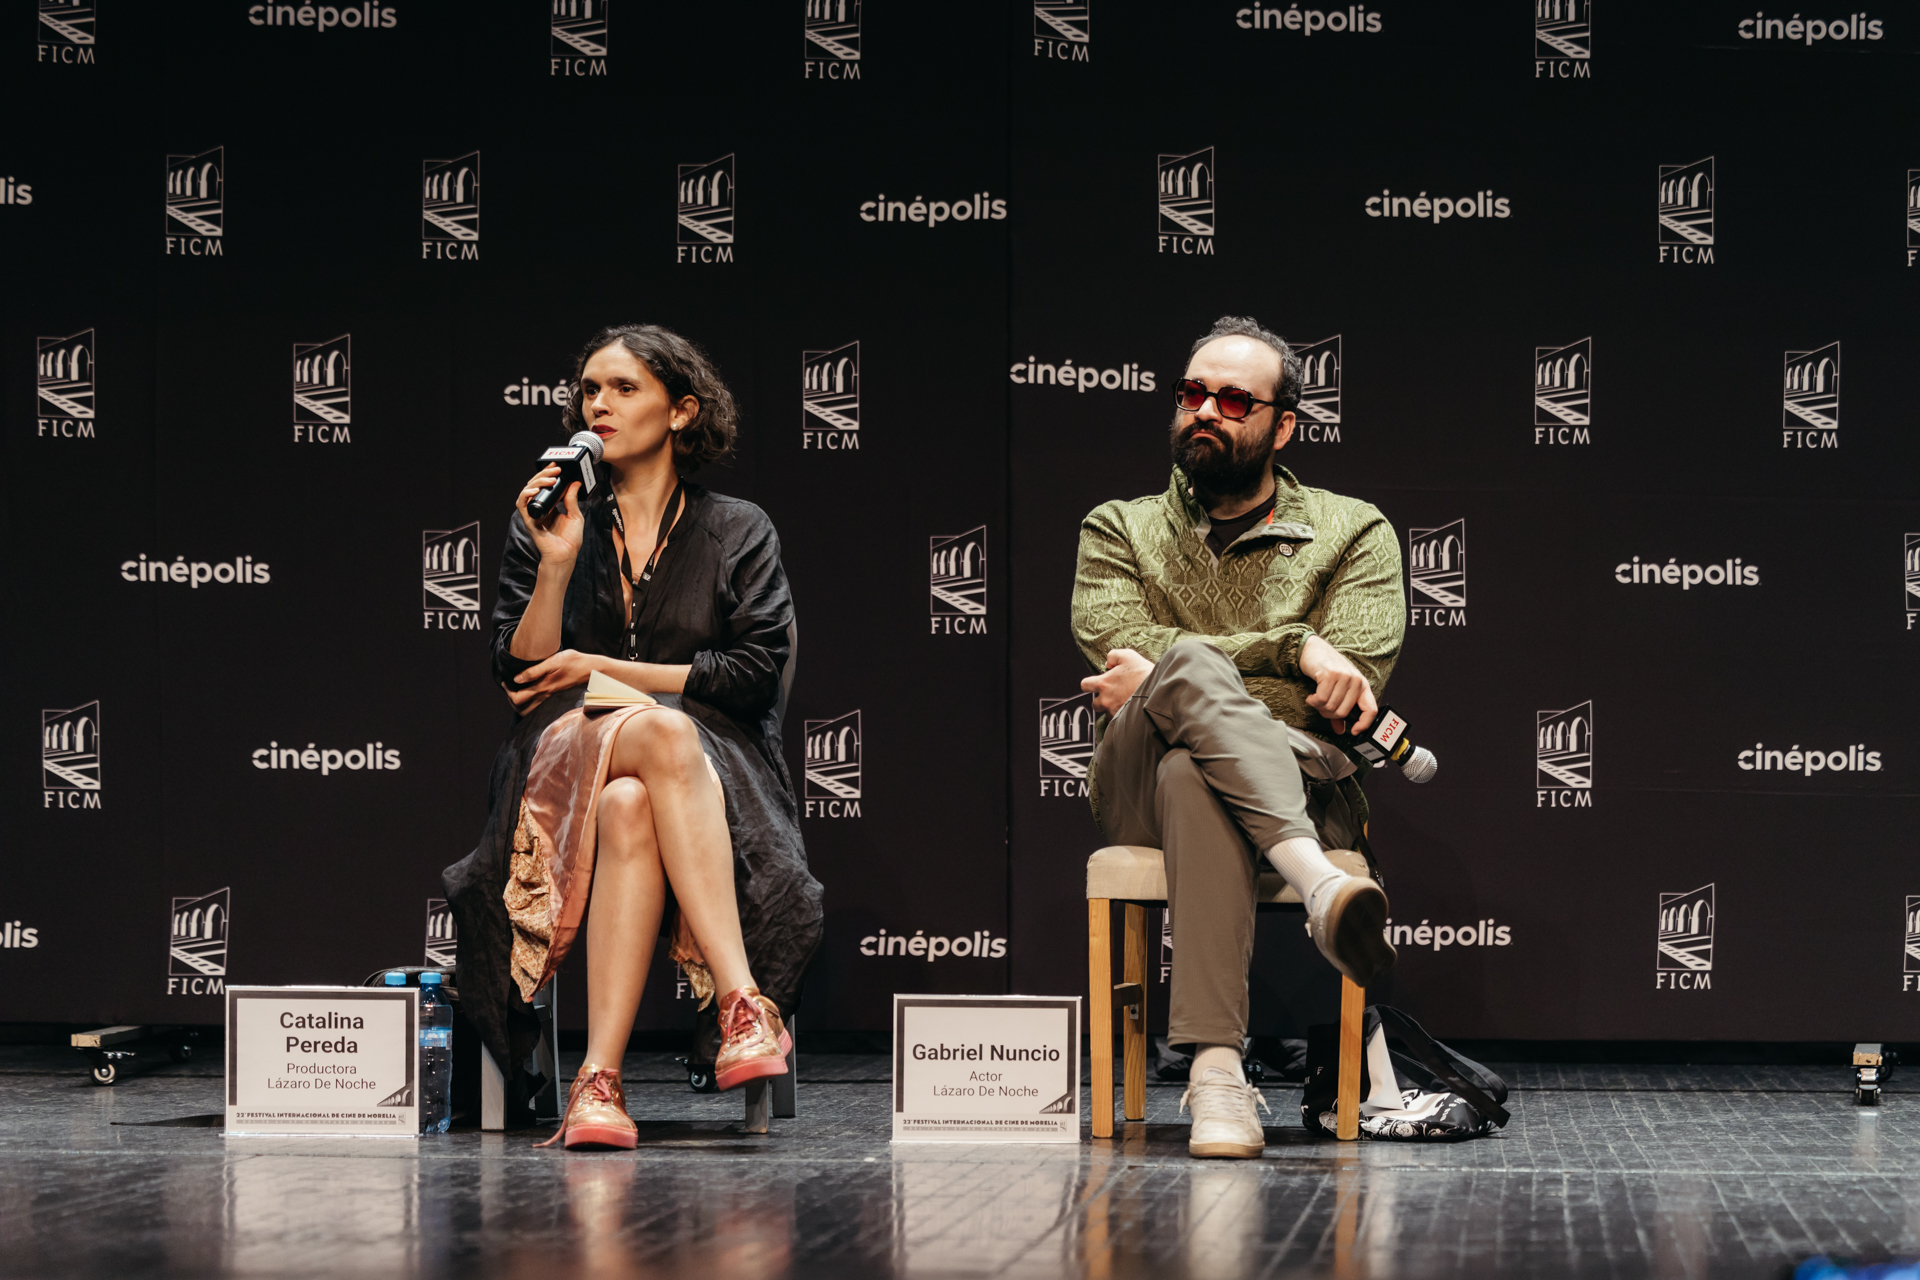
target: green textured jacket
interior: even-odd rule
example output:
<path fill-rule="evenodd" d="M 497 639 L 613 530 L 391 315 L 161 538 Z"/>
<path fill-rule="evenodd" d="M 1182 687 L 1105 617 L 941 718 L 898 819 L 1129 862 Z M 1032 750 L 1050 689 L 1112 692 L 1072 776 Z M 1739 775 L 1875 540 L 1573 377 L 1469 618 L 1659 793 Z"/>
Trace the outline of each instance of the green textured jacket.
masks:
<path fill-rule="evenodd" d="M 1369 503 L 1301 485 L 1287 469 L 1276 465 L 1276 501 L 1271 520 L 1247 530 L 1217 559 L 1205 542 L 1212 522 L 1190 493 L 1188 480 L 1177 467 L 1164 494 L 1102 504 L 1082 521 L 1071 613 L 1073 637 L 1093 671 L 1103 670 L 1108 650 L 1130 647 L 1155 662 L 1180 639 L 1197 638 L 1217 646 L 1233 660 L 1249 691 L 1267 705 L 1273 717 L 1322 738 L 1332 738 L 1331 726 L 1304 702 L 1314 685 L 1298 669 L 1299 652 L 1307 636 L 1317 634 L 1355 663 L 1380 696 L 1401 649 L 1406 617 L 1397 534 L 1381 512 Z"/>

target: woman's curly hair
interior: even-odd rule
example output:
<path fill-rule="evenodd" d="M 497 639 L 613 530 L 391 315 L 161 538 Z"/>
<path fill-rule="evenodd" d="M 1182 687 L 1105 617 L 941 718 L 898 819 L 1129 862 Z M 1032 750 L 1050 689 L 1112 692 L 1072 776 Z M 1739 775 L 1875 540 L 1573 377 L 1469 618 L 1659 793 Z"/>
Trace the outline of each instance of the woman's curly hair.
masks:
<path fill-rule="evenodd" d="M 676 468 L 683 473 L 725 458 L 732 452 L 739 431 L 736 403 L 707 353 L 700 346 L 664 327 L 645 323 L 604 327 L 590 338 L 574 361 L 567 404 L 562 413 L 567 434 L 590 429 L 577 407 L 582 403 L 581 380 L 585 364 L 595 352 L 618 342 L 662 382 L 672 403 L 691 394 L 699 404 L 693 419 L 671 438 Z"/>

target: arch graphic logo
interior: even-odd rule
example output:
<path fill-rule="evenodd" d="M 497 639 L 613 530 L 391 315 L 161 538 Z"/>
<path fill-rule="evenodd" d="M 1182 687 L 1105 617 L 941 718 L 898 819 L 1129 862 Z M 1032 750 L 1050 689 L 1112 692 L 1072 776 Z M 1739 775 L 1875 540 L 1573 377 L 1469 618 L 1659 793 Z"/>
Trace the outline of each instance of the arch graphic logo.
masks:
<path fill-rule="evenodd" d="M 1711 988 L 1715 915 L 1715 885 L 1709 884 L 1687 893 L 1660 893 L 1656 969 L 1656 989 L 1703 990 Z"/>
<path fill-rule="evenodd" d="M 100 737 L 100 703 L 96 701 L 70 710 L 42 710 L 42 738 L 43 808 L 100 809 L 102 792 Z"/>
<path fill-rule="evenodd" d="M 679 165 L 676 243 L 677 263 L 730 263 L 734 261 L 736 183 L 733 153 L 710 162 Z"/>
<path fill-rule="evenodd" d="M 457 927 L 449 904 L 444 898 L 431 898 L 427 902 L 424 955 L 423 963 L 428 966 L 453 967 L 457 958 Z"/>
<path fill-rule="evenodd" d="M 322 343 L 293 343 L 293 437 L 296 442 L 343 443 L 351 442 L 351 335 L 343 335 Z"/>
<path fill-rule="evenodd" d="M 987 634 L 987 588 L 986 529 L 982 526 L 959 535 L 929 537 L 929 546 L 931 634 Z"/>
<path fill-rule="evenodd" d="M 1590 0 L 1535 0 L 1535 78 L 1571 79 L 1591 77 L 1592 17 Z"/>
<path fill-rule="evenodd" d="M 167 155 L 166 164 L 165 214 L 166 220 L 165 252 L 170 256 L 223 256 L 224 224 L 224 146 L 195 155 Z"/>
<path fill-rule="evenodd" d="M 97 6 L 89 0 L 39 0 L 38 61 L 44 63 L 95 64 L 95 13 Z"/>
<path fill-rule="evenodd" d="M 1294 350 L 1302 362 L 1301 398 L 1296 413 L 1297 421 L 1296 438 L 1313 443 L 1340 443 L 1341 407 L 1341 334 L 1315 343 L 1295 346 Z"/>
<path fill-rule="evenodd" d="M 1069 61 L 1090 62 L 1090 22 L 1091 0 L 1076 3 L 1071 0 L 1034 0 L 1034 56 Z"/>
<path fill-rule="evenodd" d="M 1905 533 L 1904 538 L 1904 572 L 1903 595 L 1908 630 L 1913 630 L 1920 615 L 1920 533 Z"/>
<path fill-rule="evenodd" d="M 1907 171 L 1905 204 L 1906 244 L 1907 251 L 1906 262 L 1908 267 L 1913 267 L 1920 256 L 1920 169 L 1911 169 Z"/>
<path fill-rule="evenodd" d="M 1593 704 L 1589 701 L 1565 710 L 1536 712 L 1536 808 L 1592 808 L 1593 736 Z"/>
<path fill-rule="evenodd" d="M 606 76 L 609 45 L 609 11 L 611 0 L 551 0 L 550 33 L 550 76 Z"/>
<path fill-rule="evenodd" d="M 422 198 L 422 259 L 479 260 L 481 152 L 477 151 L 458 158 L 445 160 L 423 159 Z"/>
<path fill-rule="evenodd" d="M 861 38 L 861 0 L 806 0 L 804 28 L 804 79 L 856 80 L 860 78 Z"/>
<path fill-rule="evenodd" d="M 38 403 L 37 436 L 44 437 L 95 439 L 95 333 L 91 329 L 65 337 L 41 337 L 37 339 L 36 365 L 36 388 Z"/>
<path fill-rule="evenodd" d="M 1903 979 L 1902 991 L 1920 991 L 1920 895 L 1908 895 L 1905 900 L 1904 923 Z"/>
<path fill-rule="evenodd" d="M 1086 780 L 1094 748 L 1093 728 L 1095 712 L 1091 693 L 1083 692 L 1070 698 L 1039 698 L 1039 772 L 1042 796 L 1088 796 Z"/>
<path fill-rule="evenodd" d="M 230 924 L 230 887 L 197 897 L 175 897 L 171 899 L 168 980 L 168 995 L 202 995 L 223 993 L 227 966 L 228 939 Z"/>
<path fill-rule="evenodd" d="M 1589 337 L 1565 347 L 1535 347 L 1534 444 L 1590 444 L 1591 405 L 1592 341 Z"/>
<path fill-rule="evenodd" d="M 1441 626 L 1465 626 L 1466 622 L 1465 531 L 1462 519 L 1440 527 L 1428 529 L 1411 528 L 1408 535 L 1409 595 L 1409 620 L 1412 625 Z"/>
<path fill-rule="evenodd" d="M 862 781 L 861 765 L 862 739 L 861 711 L 855 710 L 834 719 L 804 721 L 805 754 L 803 795 L 806 817 L 861 817 Z"/>
<path fill-rule="evenodd" d="M 1158 252 L 1163 253 L 1210 255 L 1214 254 L 1216 170 L 1213 147 L 1185 155 L 1158 155 Z"/>
<path fill-rule="evenodd" d="M 1714 263 L 1715 225 L 1715 189 L 1714 158 L 1710 157 L 1688 164 L 1659 166 L 1658 238 L 1660 263 L 1709 264 Z"/>
<path fill-rule="evenodd" d="M 860 396 L 859 392 L 860 360 L 859 343 L 855 341 L 838 349 L 823 351 L 803 351 L 803 449 L 836 451 L 859 450 Z"/>
<path fill-rule="evenodd" d="M 1814 351 L 1786 351 L 1783 362 L 1782 448 L 1837 448 L 1840 423 L 1840 344 L 1836 342 Z"/>
<path fill-rule="evenodd" d="M 421 560 L 423 629 L 479 631 L 481 525 L 478 521 L 449 531 L 423 531 Z"/>

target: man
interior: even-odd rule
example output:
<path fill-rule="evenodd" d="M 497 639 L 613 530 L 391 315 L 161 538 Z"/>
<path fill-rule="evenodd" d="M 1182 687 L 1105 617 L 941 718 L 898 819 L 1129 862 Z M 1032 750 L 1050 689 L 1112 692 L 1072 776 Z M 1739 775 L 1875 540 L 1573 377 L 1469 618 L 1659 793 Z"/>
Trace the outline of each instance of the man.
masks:
<path fill-rule="evenodd" d="M 1071 619 L 1076 641 L 1098 674 L 1082 681 L 1102 716 L 1091 776 L 1095 816 L 1110 843 L 1158 846 L 1164 850 L 1173 938 L 1169 1042 L 1193 1046 L 1190 1154 L 1258 1158 L 1263 1147 L 1259 1094 L 1246 1082 L 1241 1056 L 1246 1029 L 1258 858 L 1277 868 L 1307 905 L 1309 931 L 1323 955 L 1362 986 L 1389 969 L 1395 956 L 1384 935 L 1387 899 L 1371 878 L 1347 874 L 1328 859 L 1317 837 L 1286 725 L 1323 737 L 1369 726 L 1402 641 L 1405 613 L 1396 533 L 1370 504 L 1301 485 L 1275 458 L 1292 438 L 1301 383 L 1301 361 L 1281 338 L 1247 317 L 1223 317 L 1192 348 L 1171 429 L 1173 482 L 1163 495 L 1101 505 L 1082 524 Z M 1367 815 L 1356 777 L 1339 784 L 1357 827 Z"/>

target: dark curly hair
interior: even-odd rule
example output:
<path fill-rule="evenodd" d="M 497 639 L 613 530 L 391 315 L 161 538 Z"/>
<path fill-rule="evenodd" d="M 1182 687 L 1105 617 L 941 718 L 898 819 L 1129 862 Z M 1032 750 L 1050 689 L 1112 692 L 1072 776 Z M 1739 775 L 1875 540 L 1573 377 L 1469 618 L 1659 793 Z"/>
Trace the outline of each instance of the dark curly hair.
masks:
<path fill-rule="evenodd" d="M 589 429 L 577 406 L 582 402 L 581 382 L 584 366 L 594 353 L 617 342 L 649 369 L 664 386 L 671 403 L 691 394 L 699 404 L 693 419 L 671 438 L 676 468 L 683 473 L 726 458 L 733 451 L 739 428 L 736 403 L 707 353 L 695 343 L 660 325 L 630 324 L 604 327 L 588 340 L 573 363 L 568 401 L 563 411 L 563 424 L 568 434 Z"/>
<path fill-rule="evenodd" d="M 1273 397 L 1275 417 L 1297 408 L 1301 395 L 1303 368 L 1301 359 L 1285 340 L 1250 317 L 1236 316 L 1223 316 L 1215 321 L 1210 331 L 1194 341 L 1189 353 L 1189 359 L 1208 343 L 1224 337 L 1239 336 L 1259 341 L 1273 349 L 1281 362 L 1281 379 Z"/>

